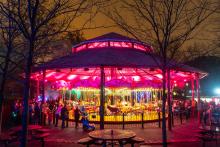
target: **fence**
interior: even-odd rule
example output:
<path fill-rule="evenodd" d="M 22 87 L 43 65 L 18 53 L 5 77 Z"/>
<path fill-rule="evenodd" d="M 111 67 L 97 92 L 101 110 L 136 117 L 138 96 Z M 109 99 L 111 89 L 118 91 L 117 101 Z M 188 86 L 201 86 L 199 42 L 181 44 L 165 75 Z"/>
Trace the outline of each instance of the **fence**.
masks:
<path fill-rule="evenodd" d="M 160 122 L 162 117 L 162 113 L 161 112 L 159 113 L 156 111 L 144 111 L 146 112 L 126 113 L 113 114 L 105 115 L 104 118 L 105 124 L 122 124 L 122 127 L 123 129 L 126 124 L 141 124 L 142 128 L 144 128 L 144 123 L 153 122 L 158 122 L 158 126 L 160 127 L 161 126 Z M 99 124 L 100 122 L 100 117 L 98 113 L 89 113 L 88 116 L 88 118 L 91 123 L 94 123 Z M 70 118 L 70 120 L 74 120 L 74 116 L 72 115 Z"/>

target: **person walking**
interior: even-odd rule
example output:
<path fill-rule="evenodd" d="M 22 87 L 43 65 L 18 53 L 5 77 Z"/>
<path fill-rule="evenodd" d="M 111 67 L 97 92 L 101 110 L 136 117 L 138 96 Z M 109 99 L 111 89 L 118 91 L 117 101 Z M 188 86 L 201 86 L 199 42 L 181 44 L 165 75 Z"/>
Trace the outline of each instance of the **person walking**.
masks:
<path fill-rule="evenodd" d="M 80 114 L 78 107 L 77 105 L 74 111 L 74 116 L 75 124 L 75 128 L 78 128 L 78 126 Z"/>

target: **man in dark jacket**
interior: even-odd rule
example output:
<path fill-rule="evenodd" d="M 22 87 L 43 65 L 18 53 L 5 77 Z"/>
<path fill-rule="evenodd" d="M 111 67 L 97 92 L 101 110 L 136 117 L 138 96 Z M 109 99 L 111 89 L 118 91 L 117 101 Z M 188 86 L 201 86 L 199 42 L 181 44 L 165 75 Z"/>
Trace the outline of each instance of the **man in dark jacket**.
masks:
<path fill-rule="evenodd" d="M 66 107 L 66 103 L 61 110 L 61 114 L 62 124 L 62 128 L 65 128 L 65 121 L 67 118 L 67 112 L 68 114 L 67 110 L 68 111 Z"/>
<path fill-rule="evenodd" d="M 78 128 L 78 124 L 80 115 L 79 111 L 78 106 L 77 106 L 74 111 L 74 116 L 75 124 L 75 128 Z"/>

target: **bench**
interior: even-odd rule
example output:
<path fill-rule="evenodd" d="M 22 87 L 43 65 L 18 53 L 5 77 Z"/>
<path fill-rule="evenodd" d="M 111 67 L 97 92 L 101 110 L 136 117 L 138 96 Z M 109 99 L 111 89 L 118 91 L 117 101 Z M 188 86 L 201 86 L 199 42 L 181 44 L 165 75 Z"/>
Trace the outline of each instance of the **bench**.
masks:
<path fill-rule="evenodd" d="M 12 139 L 12 137 L 8 134 L 4 134 L 6 133 L 0 135 L 0 141 L 4 143 L 5 147 L 7 147 L 7 146 Z"/>
<path fill-rule="evenodd" d="M 32 136 L 33 139 L 40 140 L 42 144 L 42 147 L 44 147 L 45 143 L 44 137 L 45 139 L 47 137 L 51 134 L 49 133 L 44 133 L 40 134 L 36 134 Z"/>
<path fill-rule="evenodd" d="M 130 139 L 127 141 L 123 143 L 126 144 L 131 144 L 131 147 L 134 147 L 135 144 L 139 144 L 144 143 L 144 139 L 139 137 L 135 137 Z"/>
<path fill-rule="evenodd" d="M 34 132 L 39 133 L 46 133 L 50 132 L 50 129 L 43 128 L 41 129 L 34 130 Z"/>
<path fill-rule="evenodd" d="M 5 146 L 6 147 L 9 145 L 7 144 L 14 142 L 18 140 L 18 139 L 15 135 L 14 137 L 14 132 L 10 132 L 6 133 L 1 133 L 0 136 L 0 141 L 3 142 L 3 143 Z"/>
<path fill-rule="evenodd" d="M 88 145 L 91 145 L 95 143 L 95 140 L 91 139 L 93 138 L 87 137 L 85 138 L 83 138 L 77 141 L 79 142 L 76 143 L 80 144 L 85 145 L 88 147 L 90 146 Z"/>
<path fill-rule="evenodd" d="M 201 136 L 197 136 L 201 141 L 202 139 L 203 147 L 205 147 L 206 143 L 206 142 L 210 142 L 215 141 L 216 143 L 216 147 L 217 145 L 217 141 L 218 139 L 213 136 L 207 135 L 199 135 Z"/>

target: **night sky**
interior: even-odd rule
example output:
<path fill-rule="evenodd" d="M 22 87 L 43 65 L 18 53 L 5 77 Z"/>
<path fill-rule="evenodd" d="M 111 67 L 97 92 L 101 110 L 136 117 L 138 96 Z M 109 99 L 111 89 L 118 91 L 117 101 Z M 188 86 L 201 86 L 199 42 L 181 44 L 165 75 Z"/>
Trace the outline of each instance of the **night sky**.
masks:
<path fill-rule="evenodd" d="M 210 48 L 216 48 L 214 45 L 216 41 L 216 40 L 220 40 L 220 23 L 219 19 L 220 17 L 220 13 L 217 13 L 213 15 L 202 24 L 197 30 L 194 36 L 194 39 L 186 43 L 182 48 L 186 48 L 195 44 L 196 42 L 196 44 Z M 133 37 L 130 34 L 120 29 L 119 27 L 115 26 L 114 22 L 100 12 L 94 18 L 90 23 L 87 23 L 86 27 L 97 28 L 95 29 L 87 29 L 83 31 L 85 39 L 89 39 L 102 35 L 106 33 L 113 32 L 119 33 L 123 35 Z M 75 28 L 79 28 L 85 21 L 84 20 L 89 17 L 89 15 L 85 15 L 81 17 L 73 24 L 74 29 Z M 102 11 L 106 10 L 106 9 L 110 10 L 114 7 L 120 7 L 120 1 L 115 1 L 117 2 L 104 9 L 99 9 Z M 130 22 L 134 21 L 129 12 L 121 12 L 126 15 L 126 20 Z M 215 52 L 215 54 L 217 50 L 220 56 L 220 48 L 218 48 Z M 216 1 L 220 4 L 220 1 L 218 0 Z M 146 40 L 146 42 L 150 42 L 148 41 Z M 113 26 L 111 27 L 108 26 Z"/>

